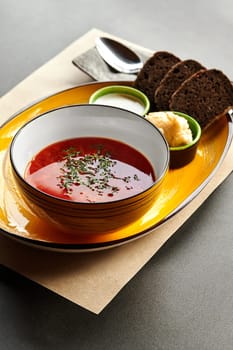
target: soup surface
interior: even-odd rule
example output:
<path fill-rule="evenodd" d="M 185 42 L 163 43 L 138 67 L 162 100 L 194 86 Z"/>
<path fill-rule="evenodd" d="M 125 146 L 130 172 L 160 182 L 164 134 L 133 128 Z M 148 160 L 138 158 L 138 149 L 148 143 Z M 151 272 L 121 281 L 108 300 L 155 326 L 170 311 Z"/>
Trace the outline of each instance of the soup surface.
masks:
<path fill-rule="evenodd" d="M 38 189 L 50 195 L 68 200 L 80 202 L 104 202 L 122 199 L 126 197 L 134 195 L 146 189 L 152 185 L 155 180 L 155 173 L 150 163 L 145 156 L 135 149 L 128 145 L 112 139 L 93 137 L 83 137 L 66 140 L 52 144 L 40 151 L 31 161 L 28 165 L 25 174 L 25 180 Z"/>

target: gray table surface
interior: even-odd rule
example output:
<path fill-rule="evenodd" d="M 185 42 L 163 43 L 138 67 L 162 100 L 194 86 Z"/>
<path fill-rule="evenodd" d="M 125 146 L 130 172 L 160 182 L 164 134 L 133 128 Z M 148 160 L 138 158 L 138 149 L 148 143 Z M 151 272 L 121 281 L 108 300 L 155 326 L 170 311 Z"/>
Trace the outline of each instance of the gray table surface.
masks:
<path fill-rule="evenodd" d="M 17 349 L 89 349 L 204 350 L 233 350 L 233 240 L 232 207 L 233 177 L 229 176 L 225 181 L 130 282 L 101 314 L 97 316 L 62 298 L 1 266 L 0 271 L 0 350 Z M 196 58 L 209 67 L 216 67 L 223 70 L 233 80 L 233 51 L 231 34 L 233 33 L 233 0 L 212 1 L 202 0 L 191 1 L 187 0 L 140 1 L 110 0 L 75 0 L 46 0 L 34 1 L 0 0 L 0 95 L 4 94 L 36 69 L 90 29 L 95 27 L 154 50 L 168 50 L 183 58 Z"/>

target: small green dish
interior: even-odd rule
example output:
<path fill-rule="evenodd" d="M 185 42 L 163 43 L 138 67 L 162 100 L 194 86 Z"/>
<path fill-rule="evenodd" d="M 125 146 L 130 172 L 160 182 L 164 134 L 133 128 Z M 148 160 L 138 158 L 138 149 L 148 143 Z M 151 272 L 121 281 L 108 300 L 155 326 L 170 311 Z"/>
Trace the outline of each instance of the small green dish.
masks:
<path fill-rule="evenodd" d="M 138 90 L 132 87 L 120 85 L 113 85 L 99 89 L 92 94 L 89 100 L 89 104 L 97 104 L 108 105 L 125 109 L 133 112 L 143 116 L 149 111 L 150 107 L 150 103 L 148 98 L 145 94 Z"/>
<path fill-rule="evenodd" d="M 172 112 L 186 119 L 192 132 L 193 139 L 192 142 L 186 145 L 181 146 L 177 147 L 169 147 L 170 151 L 170 168 L 179 168 L 186 165 L 192 161 L 195 156 L 201 136 L 202 131 L 200 126 L 196 119 L 186 114 L 179 112 L 175 112 Z"/>

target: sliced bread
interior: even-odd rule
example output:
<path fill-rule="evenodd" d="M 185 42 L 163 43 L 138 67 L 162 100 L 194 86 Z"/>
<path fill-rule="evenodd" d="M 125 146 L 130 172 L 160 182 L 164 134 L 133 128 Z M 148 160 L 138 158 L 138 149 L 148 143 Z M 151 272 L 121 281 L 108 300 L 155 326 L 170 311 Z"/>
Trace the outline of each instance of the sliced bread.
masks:
<path fill-rule="evenodd" d="M 154 95 L 155 91 L 159 85 L 164 76 L 173 65 L 180 61 L 180 59 L 171 53 L 164 51 L 158 51 L 151 57 L 145 62 L 136 79 L 134 83 L 134 87 L 140 90 L 146 94 L 150 100 L 151 104 L 154 104 Z"/>
<path fill-rule="evenodd" d="M 202 69 L 206 69 L 200 63 L 192 59 L 188 59 L 177 63 L 166 73 L 164 77 L 161 81 L 157 89 L 156 89 L 154 98 L 157 109 L 161 110 L 169 110 L 169 105 L 170 99 L 172 95 L 183 82 L 192 75 Z"/>
<path fill-rule="evenodd" d="M 231 82 L 222 71 L 215 69 L 211 69 L 207 70 L 202 70 L 196 73 L 184 81 L 176 91 L 172 95 L 169 106 L 170 110 L 178 111 L 186 113 L 197 119 L 203 129 L 204 128 L 211 124 L 217 117 L 226 111 L 228 107 L 233 106 L 233 87 Z"/>

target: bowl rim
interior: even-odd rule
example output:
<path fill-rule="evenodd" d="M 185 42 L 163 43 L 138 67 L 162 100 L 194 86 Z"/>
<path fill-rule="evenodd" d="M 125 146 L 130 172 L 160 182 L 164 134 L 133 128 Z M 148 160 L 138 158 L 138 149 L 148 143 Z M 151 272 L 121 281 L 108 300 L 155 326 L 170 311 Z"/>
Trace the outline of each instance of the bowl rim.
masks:
<path fill-rule="evenodd" d="M 102 206 L 111 205 L 135 198 L 141 195 L 147 191 L 150 191 L 153 187 L 157 187 L 161 182 L 164 178 L 169 169 L 170 157 L 170 152 L 168 144 L 164 136 L 160 130 L 154 125 L 148 121 L 142 116 L 134 112 L 121 108 L 113 106 L 100 105 L 96 104 L 92 105 L 86 103 L 84 104 L 77 104 L 67 105 L 52 109 L 46 112 L 36 116 L 31 119 L 21 126 L 18 130 L 13 137 L 9 147 L 9 153 L 10 163 L 14 172 L 24 184 L 26 186 L 48 198 L 52 199 L 53 201 L 57 201 L 68 204 L 72 206 L 76 205 L 80 205 L 90 207 L 94 205 Z M 155 181 L 148 187 L 142 191 L 133 195 L 119 199 L 115 200 L 111 200 L 102 202 L 84 202 L 72 201 L 67 199 L 54 196 L 39 189 L 33 186 L 25 180 L 25 179 L 20 173 L 15 165 L 13 158 L 13 150 L 15 142 L 17 138 L 25 127 L 32 123 L 36 120 L 46 116 L 46 115 L 61 109 L 77 107 L 84 107 L 88 107 L 93 106 L 99 108 L 122 110 L 123 112 L 133 114 L 135 118 L 140 118 L 144 120 L 157 130 L 157 131 L 164 143 L 167 151 L 166 154 L 165 164 L 159 177 L 156 177 Z"/>
<path fill-rule="evenodd" d="M 180 151 L 188 149 L 192 147 L 198 143 L 200 139 L 202 134 L 202 130 L 200 125 L 197 120 L 193 117 L 185 113 L 177 111 L 170 111 L 173 112 L 175 114 L 184 118 L 187 120 L 193 135 L 193 130 L 197 131 L 196 132 L 196 134 L 192 141 L 192 142 L 189 143 L 185 145 L 173 147 L 169 147 L 170 151 Z"/>
<path fill-rule="evenodd" d="M 150 108 L 150 103 L 149 99 L 146 94 L 145 94 L 141 91 L 140 90 L 130 86 L 120 85 L 111 85 L 109 86 L 103 87 L 99 89 L 98 89 L 90 96 L 89 101 L 90 104 L 94 104 L 99 97 L 109 94 L 116 93 L 121 93 L 127 95 L 132 96 L 140 100 L 143 104 L 144 108 L 143 115 L 144 115 L 149 112 Z"/>

